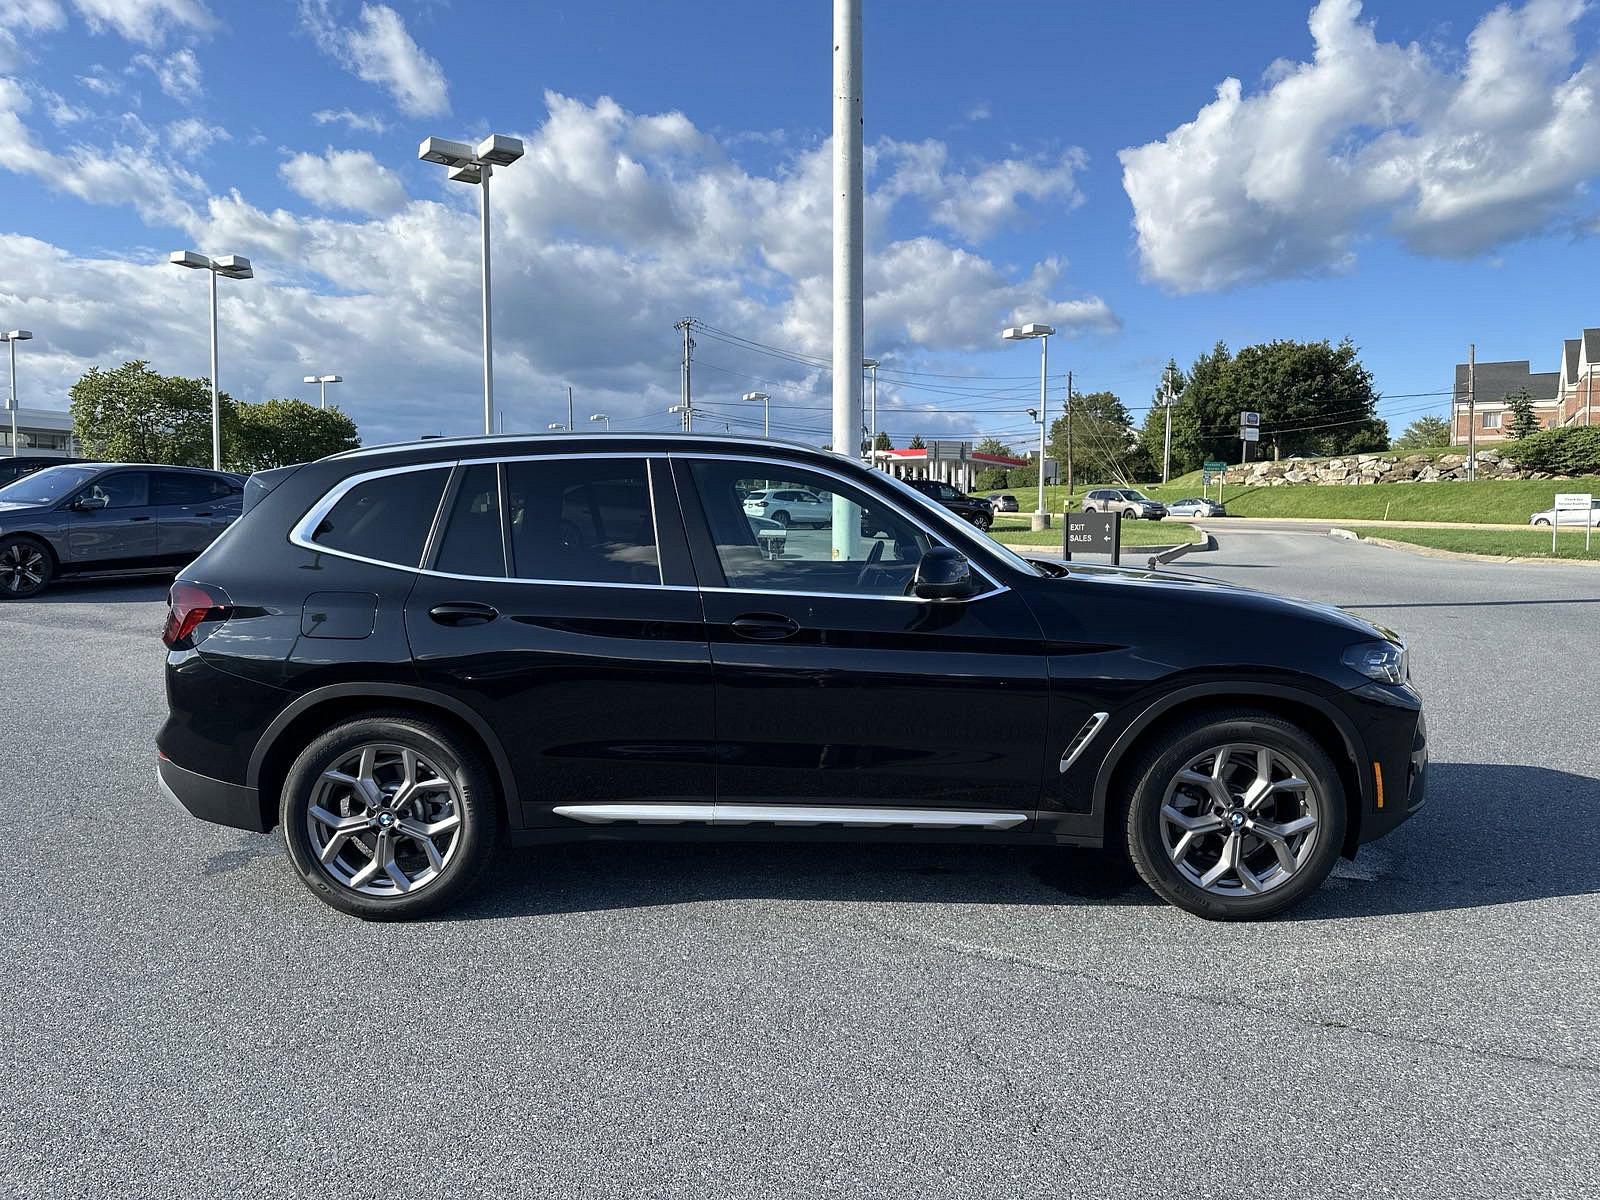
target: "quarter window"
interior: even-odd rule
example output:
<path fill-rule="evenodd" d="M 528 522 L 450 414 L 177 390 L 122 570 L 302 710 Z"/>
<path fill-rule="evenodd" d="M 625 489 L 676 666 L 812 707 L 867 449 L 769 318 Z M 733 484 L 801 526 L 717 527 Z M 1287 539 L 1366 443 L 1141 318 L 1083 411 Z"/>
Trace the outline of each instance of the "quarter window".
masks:
<path fill-rule="evenodd" d="M 488 577 L 502 577 L 506 574 L 503 543 L 497 467 L 493 464 L 475 464 L 465 470 L 448 514 L 434 568 L 446 573 Z"/>
<path fill-rule="evenodd" d="M 519 578 L 558 581 L 659 585 L 661 578 L 647 465 L 643 459 L 589 458 L 523 460 L 506 464 L 506 499 L 510 520 L 514 575 Z"/>
<path fill-rule="evenodd" d="M 321 546 L 385 563 L 411 567 L 419 566 L 425 540 L 434 520 L 450 468 L 441 467 L 383 475 L 358 483 L 345 493 L 312 532 L 311 540 Z"/>
<path fill-rule="evenodd" d="M 232 490 L 227 481 L 209 476 L 179 472 L 159 472 L 154 475 L 154 492 L 152 504 L 173 506 L 202 505 L 229 495 Z"/>
<path fill-rule="evenodd" d="M 729 587 L 753 590 L 880 596 L 905 596 L 921 556 L 934 540 L 878 497 L 801 469 L 777 466 L 769 470 L 779 478 L 751 477 L 760 467 L 733 461 L 693 462 L 691 470 L 721 569 Z M 803 493 L 814 498 L 805 509 L 786 510 L 780 498 L 786 491 Z M 817 493 L 831 492 L 831 500 L 822 501 Z"/>

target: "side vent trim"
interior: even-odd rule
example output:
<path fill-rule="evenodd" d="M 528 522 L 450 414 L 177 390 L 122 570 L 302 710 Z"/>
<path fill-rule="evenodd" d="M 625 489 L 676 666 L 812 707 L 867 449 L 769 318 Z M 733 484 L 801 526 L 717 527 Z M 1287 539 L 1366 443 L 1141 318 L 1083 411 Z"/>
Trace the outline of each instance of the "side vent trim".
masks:
<path fill-rule="evenodd" d="M 1065 749 L 1059 762 L 1059 773 L 1065 774 L 1083 753 L 1090 743 L 1106 724 L 1109 718 L 1108 712 L 1095 712 L 1084 724 Z"/>

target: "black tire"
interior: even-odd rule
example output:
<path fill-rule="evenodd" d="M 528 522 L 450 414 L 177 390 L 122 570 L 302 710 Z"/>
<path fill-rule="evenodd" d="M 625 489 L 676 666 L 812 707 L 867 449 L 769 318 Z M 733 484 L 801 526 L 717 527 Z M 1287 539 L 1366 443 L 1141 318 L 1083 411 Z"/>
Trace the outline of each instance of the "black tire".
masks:
<path fill-rule="evenodd" d="M 25 599 L 39 594 L 51 581 L 55 572 L 54 558 L 48 546 L 39 539 L 25 535 L 14 535 L 0 539 L 0 599 Z"/>
<path fill-rule="evenodd" d="M 1533 520 L 1532 524 L 1536 527 L 1550 528 L 1552 522 L 1542 519 Z"/>
<path fill-rule="evenodd" d="M 981 531 L 987 532 L 992 527 L 992 517 L 984 514 L 977 514 L 972 519 L 972 523 Z"/>
<path fill-rule="evenodd" d="M 1138 513 L 1136 509 L 1130 507 L 1123 510 L 1123 517 L 1127 520 L 1134 520 L 1138 519 Z"/>
<path fill-rule="evenodd" d="M 478 753 L 447 728 L 410 714 L 377 712 L 341 723 L 312 741 L 296 758 L 285 781 L 280 802 L 280 823 L 291 862 L 312 893 L 334 908 L 366 920 L 404 920 L 441 911 L 459 902 L 478 881 L 499 845 L 502 823 L 499 799 L 489 770 Z M 317 860 L 308 828 L 308 812 L 315 788 L 322 773 L 370 742 L 412 749 L 432 760 L 456 788 L 461 822 L 457 840 L 442 870 L 412 893 L 384 896 L 367 895 L 334 878 Z"/>
<path fill-rule="evenodd" d="M 1239 709 L 1202 714 L 1165 731 L 1132 766 L 1133 788 L 1128 798 L 1124 831 L 1129 855 L 1138 873 L 1158 896 L 1194 915 L 1213 920 L 1249 920 L 1273 916 L 1300 902 L 1321 885 L 1341 855 L 1348 818 L 1346 795 L 1337 768 L 1323 747 L 1300 727 L 1276 715 L 1257 710 Z M 1161 811 L 1169 784 L 1178 772 L 1209 748 L 1229 743 L 1253 743 L 1295 759 L 1318 797 L 1318 823 L 1309 853 L 1295 873 L 1278 885 L 1260 894 L 1220 895 L 1197 885 L 1180 871 L 1163 843 Z"/>
<path fill-rule="evenodd" d="M 773 514 L 772 519 L 786 529 L 790 526 L 791 520 L 790 514 L 786 511 L 781 510 Z"/>

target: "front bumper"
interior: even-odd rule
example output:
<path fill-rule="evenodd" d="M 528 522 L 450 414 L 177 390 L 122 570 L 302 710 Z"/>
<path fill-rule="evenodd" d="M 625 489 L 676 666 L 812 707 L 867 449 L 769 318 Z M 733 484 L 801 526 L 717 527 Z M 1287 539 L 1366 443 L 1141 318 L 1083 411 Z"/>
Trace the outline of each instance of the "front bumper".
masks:
<path fill-rule="evenodd" d="M 266 832 L 269 827 L 263 819 L 258 792 L 255 788 L 224 782 L 180 767 L 163 755 L 158 760 L 158 782 L 163 795 L 176 806 L 197 818 L 214 823 L 255 832 Z"/>

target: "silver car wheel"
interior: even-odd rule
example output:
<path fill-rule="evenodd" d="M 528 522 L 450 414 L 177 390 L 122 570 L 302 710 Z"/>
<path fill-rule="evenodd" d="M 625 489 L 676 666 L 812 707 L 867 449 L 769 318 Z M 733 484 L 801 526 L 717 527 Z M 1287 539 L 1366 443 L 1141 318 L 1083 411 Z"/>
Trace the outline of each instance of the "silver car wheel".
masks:
<path fill-rule="evenodd" d="M 1170 860 L 1188 882 L 1218 896 L 1241 897 L 1269 892 L 1286 884 L 1306 865 L 1316 849 L 1323 803 L 1304 766 L 1285 752 L 1255 743 L 1229 743 L 1194 756 L 1169 782 L 1160 812 L 1161 840 Z"/>
<path fill-rule="evenodd" d="M 21 594 L 37 588 L 45 581 L 46 561 L 43 551 L 25 541 L 16 541 L 7 546 L 0 556 L 0 585 L 13 594 Z"/>
<path fill-rule="evenodd" d="M 305 817 L 312 851 L 323 871 L 339 885 L 367 896 L 388 897 L 414 893 L 438 879 L 459 847 L 462 824 L 462 805 L 459 790 L 449 776 L 427 757 L 411 748 L 387 743 L 368 743 L 346 752 L 319 776 Z"/>

